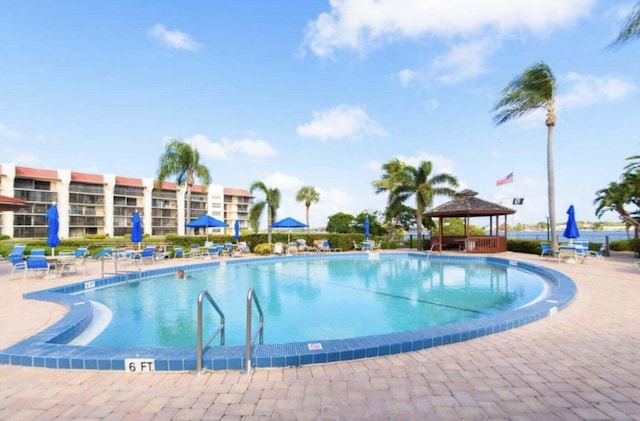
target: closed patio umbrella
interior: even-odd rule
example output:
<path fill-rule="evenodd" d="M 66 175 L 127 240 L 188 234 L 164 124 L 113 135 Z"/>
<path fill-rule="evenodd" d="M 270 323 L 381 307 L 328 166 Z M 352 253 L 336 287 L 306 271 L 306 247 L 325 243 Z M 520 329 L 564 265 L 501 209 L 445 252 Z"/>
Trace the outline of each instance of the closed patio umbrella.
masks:
<path fill-rule="evenodd" d="M 571 204 L 566 213 L 568 214 L 568 218 L 563 236 L 568 239 L 572 242 L 576 238 L 580 236 L 577 224 L 575 217 L 575 210 L 573 205 Z"/>
<path fill-rule="evenodd" d="M 134 211 L 132 218 L 131 241 L 138 244 L 140 247 L 140 243 L 142 240 L 142 225 L 140 217 L 138 211 Z"/>
<path fill-rule="evenodd" d="M 234 236 L 236 243 L 237 243 L 239 239 L 240 233 L 239 221 L 237 219 L 234 224 Z"/>
<path fill-rule="evenodd" d="M 60 244 L 60 240 L 58 236 L 59 226 L 59 215 L 55 201 L 48 210 L 45 216 L 48 221 L 47 240 L 47 245 L 51 248 L 51 252 L 53 256 L 55 247 Z"/>
<path fill-rule="evenodd" d="M 369 219 L 368 215 L 366 215 L 364 221 L 364 231 L 365 237 L 368 241 L 368 239 L 370 235 L 370 226 Z"/>

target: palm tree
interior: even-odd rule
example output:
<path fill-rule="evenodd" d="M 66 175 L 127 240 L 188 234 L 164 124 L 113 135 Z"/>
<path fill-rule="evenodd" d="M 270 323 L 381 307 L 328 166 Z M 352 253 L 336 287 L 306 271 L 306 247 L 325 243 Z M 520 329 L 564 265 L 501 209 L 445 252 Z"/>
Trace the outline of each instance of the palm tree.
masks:
<path fill-rule="evenodd" d="M 612 211 L 618 213 L 619 217 L 629 225 L 628 221 L 633 219 L 629 213 L 623 206 L 628 202 L 630 197 L 628 186 L 623 183 L 610 182 L 607 188 L 600 189 L 596 193 L 596 199 L 593 201 L 596 206 L 596 216 L 599 218 L 603 216 L 607 211 Z"/>
<path fill-rule="evenodd" d="M 160 190 L 162 189 L 162 183 L 168 178 L 172 176 L 176 176 L 176 182 L 179 187 L 186 184 L 187 190 L 185 223 L 189 220 L 191 211 L 191 190 L 195 183 L 196 177 L 207 187 L 212 181 L 210 173 L 207 167 L 200 163 L 200 155 L 196 148 L 181 140 L 177 139 L 173 139 L 166 144 L 164 153 L 160 156 L 157 177 L 156 187 Z"/>
<path fill-rule="evenodd" d="M 626 20 L 618 36 L 608 47 L 620 47 L 627 42 L 635 39 L 640 38 L 640 2 L 635 4 L 635 5 Z"/>
<path fill-rule="evenodd" d="M 434 197 L 441 195 L 453 197 L 456 192 L 450 187 L 457 187 L 458 183 L 455 177 L 446 173 L 432 175 L 433 165 L 428 161 L 423 161 L 416 167 L 404 163 L 396 159 L 383 165 L 383 168 L 386 172 L 381 179 L 373 182 L 377 194 L 384 191 L 389 191 L 388 207 L 392 209 L 400 209 L 403 203 L 413 195 L 416 200 L 416 210 L 417 244 L 418 250 L 422 249 L 422 216 L 426 209 L 432 206 Z"/>
<path fill-rule="evenodd" d="M 250 223 L 255 232 L 257 232 L 259 225 L 259 221 L 266 206 L 268 210 L 267 215 L 267 221 L 268 243 L 271 243 L 271 226 L 275 221 L 277 211 L 280 205 L 281 195 L 280 190 L 276 188 L 270 189 L 261 181 L 257 181 L 252 184 L 250 188 L 250 193 L 252 193 L 256 190 L 259 190 L 265 193 L 265 200 L 253 204 L 250 213 Z"/>
<path fill-rule="evenodd" d="M 309 213 L 310 207 L 312 202 L 317 203 L 320 197 L 318 192 L 311 186 L 303 186 L 297 193 L 296 197 L 296 201 L 300 202 L 304 201 L 306 209 L 306 215 L 307 233 L 310 234 L 310 224 Z"/>
<path fill-rule="evenodd" d="M 392 193 L 394 188 L 403 182 L 401 180 L 404 176 L 404 163 L 397 159 L 384 163 L 382 166 L 384 173 L 381 179 L 376 180 L 372 183 L 375 189 L 375 193 L 378 194 L 385 192 L 389 193 L 387 205 L 385 212 L 385 217 L 387 221 L 393 221 L 402 211 L 405 207 L 405 205 L 401 203 L 392 203 Z M 391 239 L 393 232 L 393 223 L 389 234 L 389 239 Z M 408 182 L 408 180 L 404 180 L 404 182 Z"/>
<path fill-rule="evenodd" d="M 493 109 L 495 125 L 499 125 L 538 109 L 546 110 L 547 142 L 548 201 L 551 233 L 553 251 L 557 248 L 555 201 L 555 190 L 553 154 L 553 129 L 557 120 L 555 109 L 555 95 L 557 88 L 556 78 L 548 65 L 543 62 L 537 62 L 511 81 L 502 92 L 502 96 Z"/>

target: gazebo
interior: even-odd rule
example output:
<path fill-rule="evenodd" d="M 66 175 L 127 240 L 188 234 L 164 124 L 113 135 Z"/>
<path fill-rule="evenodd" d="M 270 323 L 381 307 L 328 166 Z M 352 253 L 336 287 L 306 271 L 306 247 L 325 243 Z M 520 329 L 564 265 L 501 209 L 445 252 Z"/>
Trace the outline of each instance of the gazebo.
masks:
<path fill-rule="evenodd" d="M 425 217 L 437 217 L 439 233 L 436 239 L 431 235 L 431 245 L 433 250 L 454 249 L 463 250 L 469 253 L 494 253 L 507 251 L 507 215 L 515 214 L 516 210 L 477 198 L 477 192 L 467 189 L 456 194 L 454 199 L 424 213 Z M 454 218 L 459 217 L 464 218 L 465 235 L 443 236 L 443 218 Z M 470 217 L 490 217 L 489 235 L 475 236 L 469 235 L 469 221 Z M 499 235 L 500 216 L 504 216 L 504 235 Z"/>

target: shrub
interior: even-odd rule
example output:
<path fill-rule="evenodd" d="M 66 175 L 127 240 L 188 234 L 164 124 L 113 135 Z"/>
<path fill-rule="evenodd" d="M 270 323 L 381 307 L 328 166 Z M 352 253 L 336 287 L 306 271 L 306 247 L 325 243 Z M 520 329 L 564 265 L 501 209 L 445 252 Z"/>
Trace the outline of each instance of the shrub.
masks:
<path fill-rule="evenodd" d="M 254 254 L 263 255 L 269 255 L 273 249 L 273 244 L 271 243 L 261 243 L 263 244 L 259 244 L 254 247 L 253 252 Z"/>

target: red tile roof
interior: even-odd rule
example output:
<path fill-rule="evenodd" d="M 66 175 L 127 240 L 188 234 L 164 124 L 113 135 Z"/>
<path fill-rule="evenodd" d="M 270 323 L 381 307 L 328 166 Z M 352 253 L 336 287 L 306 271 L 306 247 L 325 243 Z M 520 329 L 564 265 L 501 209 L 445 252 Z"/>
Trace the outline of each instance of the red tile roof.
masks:
<path fill-rule="evenodd" d="M 16 173 L 14 174 L 18 177 L 46 180 L 58 180 L 58 175 L 57 170 L 38 169 L 32 168 L 15 166 Z"/>
<path fill-rule="evenodd" d="M 71 181 L 84 183 L 91 184 L 104 184 L 104 179 L 102 175 L 95 174 L 91 174 L 75 172 L 71 172 Z"/>
<path fill-rule="evenodd" d="M 26 204 L 26 200 L 19 199 L 12 197 L 4 196 L 0 195 L 0 211 L 17 211 Z"/>
<path fill-rule="evenodd" d="M 143 186 L 142 179 L 135 178 L 125 177 L 116 176 L 116 185 L 122 186 L 137 187 L 141 187 Z"/>
<path fill-rule="evenodd" d="M 224 188 L 224 194 L 226 195 L 240 197 L 247 197 L 252 198 L 254 197 L 249 191 L 244 189 L 230 188 Z"/>

